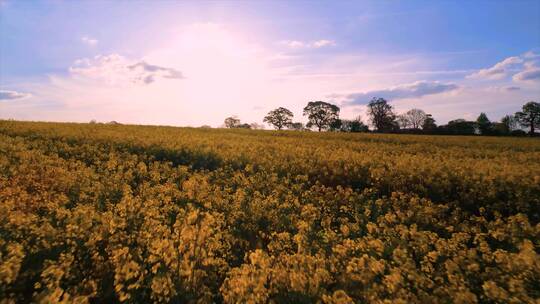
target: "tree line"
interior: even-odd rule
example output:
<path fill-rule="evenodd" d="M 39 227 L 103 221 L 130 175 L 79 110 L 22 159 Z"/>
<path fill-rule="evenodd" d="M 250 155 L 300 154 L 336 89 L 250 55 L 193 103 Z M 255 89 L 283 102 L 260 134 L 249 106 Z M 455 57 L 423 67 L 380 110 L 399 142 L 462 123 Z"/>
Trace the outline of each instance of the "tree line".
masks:
<path fill-rule="evenodd" d="M 307 124 L 293 121 L 294 115 L 290 110 L 283 107 L 279 107 L 271 111 L 264 117 L 263 122 L 273 126 L 277 130 L 284 129 L 306 131 L 315 130 L 320 131 L 397 133 L 420 134 L 459 135 L 501 135 L 522 136 L 528 134 L 532 136 L 536 134 L 535 130 L 540 127 L 540 103 L 532 101 L 528 102 L 522 106 L 522 110 L 512 114 L 506 115 L 498 122 L 490 120 L 485 113 L 481 113 L 474 122 L 463 118 L 452 120 L 443 125 L 437 125 L 432 115 L 420 109 L 415 108 L 401 114 L 397 114 L 393 106 L 383 98 L 374 98 L 367 104 L 367 113 L 372 129 L 364 123 L 360 115 L 354 119 L 343 119 L 339 118 L 340 108 L 336 105 L 322 101 L 311 101 L 303 108 L 303 114 L 308 120 Z M 261 129 L 265 127 L 256 123 L 249 124 L 241 122 L 239 118 L 233 116 L 225 119 L 224 123 L 227 128 Z"/>

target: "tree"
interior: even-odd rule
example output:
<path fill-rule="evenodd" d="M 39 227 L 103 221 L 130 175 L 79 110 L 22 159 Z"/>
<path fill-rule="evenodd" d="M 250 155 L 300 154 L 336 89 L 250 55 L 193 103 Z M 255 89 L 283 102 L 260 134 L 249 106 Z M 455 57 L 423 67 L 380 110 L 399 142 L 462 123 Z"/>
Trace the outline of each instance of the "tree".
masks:
<path fill-rule="evenodd" d="M 396 116 L 393 111 L 393 107 L 383 98 L 373 98 L 368 105 L 368 115 L 370 116 L 370 120 L 378 132 L 388 132 L 393 131 L 396 127 Z"/>
<path fill-rule="evenodd" d="M 261 130 L 265 129 L 265 126 L 261 124 L 259 124 L 255 122 L 254 122 L 250 124 L 251 129 L 257 130 Z"/>
<path fill-rule="evenodd" d="M 301 122 L 293 122 L 295 123 L 291 123 L 288 127 L 290 130 L 294 130 L 301 131 L 305 129 L 304 124 Z"/>
<path fill-rule="evenodd" d="M 426 118 L 426 114 L 423 110 L 414 108 L 408 111 L 404 114 L 405 117 L 409 123 L 409 126 L 414 129 L 419 129 L 423 126 L 422 125 Z"/>
<path fill-rule="evenodd" d="M 286 127 L 292 123 L 293 113 L 289 110 L 285 108 L 281 107 L 278 108 L 273 110 L 268 113 L 264 118 L 263 122 L 273 125 L 276 129 L 280 130 Z"/>
<path fill-rule="evenodd" d="M 501 122 L 492 122 L 491 125 L 491 135 L 508 135 L 509 133 L 508 129 L 507 131 L 507 126 Z"/>
<path fill-rule="evenodd" d="M 251 125 L 247 123 L 243 123 L 238 125 L 234 128 L 250 129 L 251 129 Z"/>
<path fill-rule="evenodd" d="M 476 123 L 480 132 L 481 135 L 487 135 L 492 134 L 492 124 L 491 122 L 485 113 L 482 112 L 478 117 L 476 121 Z"/>
<path fill-rule="evenodd" d="M 514 116 L 512 115 L 505 115 L 501 120 L 501 122 L 504 126 L 506 131 L 509 132 L 510 132 L 516 128 L 517 124 L 517 122 Z"/>
<path fill-rule="evenodd" d="M 411 127 L 411 122 L 406 115 L 407 114 L 402 114 L 404 115 L 398 115 L 396 119 L 396 121 L 401 129 L 405 129 L 409 128 L 410 125 Z"/>
<path fill-rule="evenodd" d="M 516 121 L 515 117 L 512 115 L 506 115 L 501 119 L 502 131 L 503 133 L 507 134 L 514 130 L 516 127 L 517 122 Z"/>
<path fill-rule="evenodd" d="M 232 117 L 227 117 L 224 122 L 226 128 L 237 128 L 240 124 L 240 119 L 239 119 L 235 116 L 230 116 Z"/>
<path fill-rule="evenodd" d="M 458 119 L 450 121 L 446 124 L 448 125 L 440 127 L 446 131 L 445 133 L 456 135 L 471 135 L 475 134 L 475 127 L 476 123 L 472 121 L 467 121 L 463 119 Z"/>
<path fill-rule="evenodd" d="M 308 103 L 306 107 L 303 110 L 303 115 L 308 117 L 308 122 L 306 126 L 310 128 L 314 126 L 318 129 L 319 133 L 323 129 L 328 129 L 335 121 L 339 119 L 339 114 L 340 110 L 338 106 L 328 103 L 321 101 L 314 101 Z"/>
<path fill-rule="evenodd" d="M 329 130 L 332 131 L 340 131 L 342 127 L 342 120 L 338 118 L 338 119 L 333 120 L 329 127 Z"/>
<path fill-rule="evenodd" d="M 422 129 L 426 132 L 434 132 L 437 128 L 437 126 L 434 119 L 431 114 L 426 114 L 426 116 L 422 124 Z"/>
<path fill-rule="evenodd" d="M 356 133 L 359 132 L 369 132 L 369 127 L 361 121 L 357 120 L 353 120 L 351 123 L 350 130 L 350 132 Z"/>
<path fill-rule="evenodd" d="M 369 130 L 368 126 L 363 123 L 360 116 L 355 119 L 351 120 L 342 120 L 342 122 L 341 131 L 346 132 L 368 132 Z"/>
<path fill-rule="evenodd" d="M 540 127 L 540 103 L 531 101 L 522 106 L 522 111 L 516 112 L 514 116 L 519 124 L 524 127 L 530 129 L 530 135 L 534 135 L 535 131 L 535 128 Z"/>

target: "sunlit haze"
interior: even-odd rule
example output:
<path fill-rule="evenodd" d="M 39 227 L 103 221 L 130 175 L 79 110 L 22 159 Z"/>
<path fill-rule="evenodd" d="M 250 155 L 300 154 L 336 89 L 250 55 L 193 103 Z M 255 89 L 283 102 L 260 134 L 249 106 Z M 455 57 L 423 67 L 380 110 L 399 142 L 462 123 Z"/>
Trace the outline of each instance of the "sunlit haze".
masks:
<path fill-rule="evenodd" d="M 385 97 L 400 112 L 416 107 L 432 114 L 439 124 L 457 118 L 473 119 L 482 111 L 496 121 L 506 114 L 518 111 L 523 103 L 540 97 L 540 1 L 235 1 L 231 2 L 219 1 L 1 1 L 0 6 L 0 119 L 87 122 L 91 120 L 129 123 L 185 126 L 222 125 L 225 117 L 235 115 L 247 123 L 261 123 L 267 111 L 283 105 L 295 114 L 294 121 L 305 121 L 301 111 L 308 101 L 321 100 L 340 105 L 342 118 L 351 118 L 365 114 L 365 104 L 373 97 Z"/>

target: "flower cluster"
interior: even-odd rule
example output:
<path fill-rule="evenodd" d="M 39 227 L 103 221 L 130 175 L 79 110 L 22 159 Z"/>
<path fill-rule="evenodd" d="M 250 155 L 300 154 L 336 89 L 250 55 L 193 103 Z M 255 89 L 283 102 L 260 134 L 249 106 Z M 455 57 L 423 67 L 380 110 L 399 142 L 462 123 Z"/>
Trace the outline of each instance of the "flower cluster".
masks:
<path fill-rule="evenodd" d="M 364 134 L 323 134 L 237 130 L 222 130 L 87 124 L 65 124 L 0 121 L 0 303 L 36 302 L 51 303 L 132 302 L 195 303 L 537 303 L 540 299 L 540 142 L 531 138 L 443 137 Z"/>

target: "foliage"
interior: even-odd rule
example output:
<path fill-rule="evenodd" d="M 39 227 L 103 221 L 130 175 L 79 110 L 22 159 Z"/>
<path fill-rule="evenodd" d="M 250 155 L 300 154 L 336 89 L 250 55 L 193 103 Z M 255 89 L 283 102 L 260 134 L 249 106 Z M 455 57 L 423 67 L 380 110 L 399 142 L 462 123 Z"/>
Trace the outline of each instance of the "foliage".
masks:
<path fill-rule="evenodd" d="M 341 131 L 343 126 L 343 121 L 341 119 L 337 118 L 338 119 L 334 119 L 330 124 L 328 128 L 329 130 L 330 131 Z"/>
<path fill-rule="evenodd" d="M 352 133 L 359 132 L 368 132 L 369 130 L 368 126 L 364 124 L 360 116 L 355 119 L 351 120 L 341 120 L 341 131 L 346 132 L 354 132 Z"/>
<path fill-rule="evenodd" d="M 228 117 L 224 120 L 224 124 L 226 128 L 235 128 L 239 127 L 241 123 L 239 118 L 238 118 L 235 116 L 230 116 L 232 117 Z"/>
<path fill-rule="evenodd" d="M 522 111 L 514 113 L 515 118 L 523 127 L 528 128 L 531 135 L 535 135 L 535 128 L 540 128 L 540 103 L 531 101 L 527 103 L 522 107 Z"/>
<path fill-rule="evenodd" d="M 437 127 L 435 119 L 433 118 L 431 114 L 426 114 L 425 118 L 422 124 L 422 129 L 426 132 L 430 132 L 432 133 L 436 131 Z"/>
<path fill-rule="evenodd" d="M 247 129 L 251 129 L 252 127 L 252 125 L 247 123 L 242 123 L 240 124 L 234 127 L 237 127 L 235 128 Z"/>
<path fill-rule="evenodd" d="M 227 117 L 224 121 L 224 126 L 227 128 L 233 128 L 246 129 L 250 129 L 255 126 L 256 127 L 258 127 L 258 125 L 256 125 L 245 123 L 241 123 L 241 121 L 238 117 L 234 116 L 230 116 L 232 117 Z"/>
<path fill-rule="evenodd" d="M 441 133 L 445 134 L 454 135 L 474 135 L 476 132 L 476 122 L 470 121 L 468 121 L 464 119 L 458 119 L 450 121 L 449 121 L 447 125 L 441 126 L 440 125 Z"/>
<path fill-rule="evenodd" d="M 248 125 L 250 125 L 250 129 L 258 130 L 262 130 L 265 129 L 265 126 L 261 124 L 254 122 L 250 124 Z"/>
<path fill-rule="evenodd" d="M 485 113 L 482 112 L 478 117 L 476 121 L 476 124 L 478 128 L 481 135 L 492 135 L 493 133 L 493 126 L 491 122 Z"/>
<path fill-rule="evenodd" d="M 512 131 L 516 129 L 517 123 L 516 118 L 512 115 L 505 115 L 501 120 L 501 125 L 502 123 L 501 129 L 501 133 L 505 134 L 509 134 Z"/>
<path fill-rule="evenodd" d="M 288 127 L 288 129 L 293 130 L 301 131 L 306 129 L 304 125 L 302 122 L 292 122 Z"/>
<path fill-rule="evenodd" d="M 314 102 L 309 102 L 303 110 L 303 115 L 308 117 L 308 123 L 305 125 L 309 128 L 314 127 L 320 132 L 322 130 L 327 129 L 336 124 L 337 120 L 339 119 L 339 115 L 340 109 L 335 105 L 321 101 L 312 101 Z"/>
<path fill-rule="evenodd" d="M 526 132 L 520 129 L 516 130 L 512 130 L 510 133 L 510 135 L 514 136 L 523 137 L 521 136 L 526 136 L 527 134 Z"/>
<path fill-rule="evenodd" d="M 273 110 L 268 113 L 264 118 L 263 122 L 269 123 L 275 127 L 275 129 L 281 130 L 282 129 L 289 126 L 292 123 L 293 113 L 289 110 L 285 108 L 281 107 L 278 108 Z"/>
<path fill-rule="evenodd" d="M 163 303 L 538 303 L 540 296 L 540 141 L 530 138 L 512 138 L 333 133 L 283 132 L 97 124 L 79 124 L 0 121 L 0 302 Z"/>
<path fill-rule="evenodd" d="M 393 107 L 383 98 L 374 98 L 369 102 L 367 111 L 370 118 L 371 122 L 375 128 L 379 132 L 390 132 L 395 130 L 397 125 L 396 116 L 393 111 Z M 396 128 L 399 129 L 399 126 Z"/>

